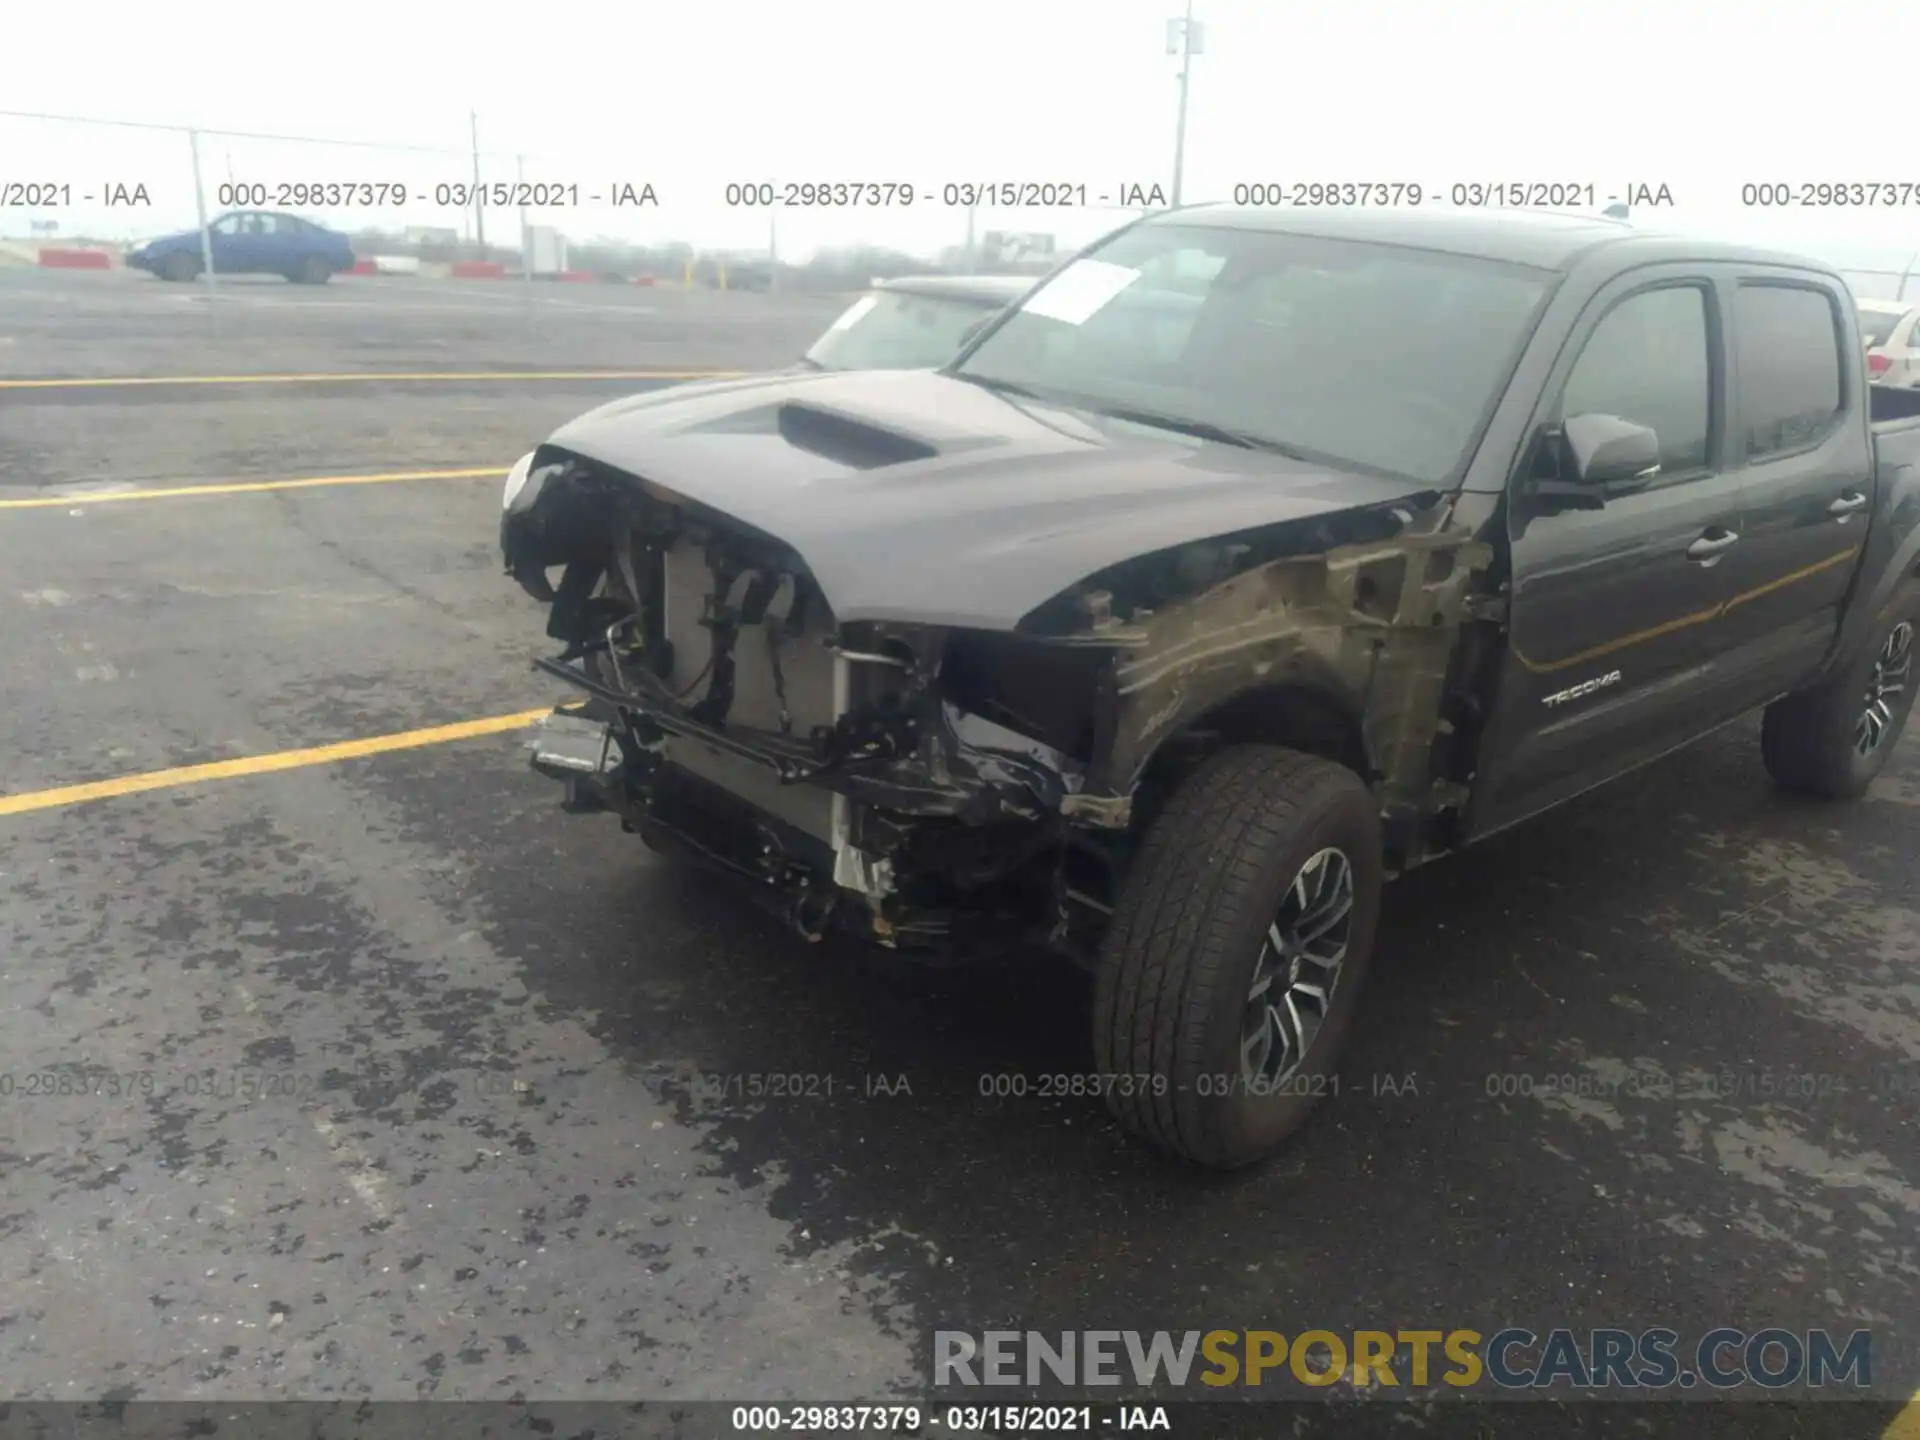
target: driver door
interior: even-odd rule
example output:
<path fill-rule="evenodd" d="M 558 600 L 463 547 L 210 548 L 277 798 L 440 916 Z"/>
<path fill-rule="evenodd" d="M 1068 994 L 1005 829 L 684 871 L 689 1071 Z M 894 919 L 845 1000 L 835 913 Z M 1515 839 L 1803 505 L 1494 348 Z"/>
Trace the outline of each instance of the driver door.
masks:
<path fill-rule="evenodd" d="M 214 221 L 210 228 L 210 243 L 214 271 L 218 274 L 233 274 L 244 273 L 250 268 L 247 262 L 249 238 L 245 230 L 245 223 L 252 217 L 245 212 L 234 212 Z"/>
<path fill-rule="evenodd" d="M 1507 655 L 1474 804 L 1473 830 L 1498 828 L 1574 795 L 1711 728 L 1738 708 L 1726 675 L 1723 607 L 1731 592 L 1726 556 L 1737 546 L 1744 521 L 1738 477 L 1728 469 L 1725 424 L 1728 375 L 1719 305 L 1708 266 L 1670 266 L 1637 273 L 1594 298 L 1555 368 L 1536 421 L 1538 433 L 1510 484 L 1508 506 L 1512 569 Z M 1612 415 L 1656 431 L 1661 467 L 1651 480 L 1593 497 L 1598 508 L 1577 508 L 1539 493 L 1541 482 L 1566 480 L 1564 450 L 1549 436 L 1553 425 L 1583 413 Z"/>

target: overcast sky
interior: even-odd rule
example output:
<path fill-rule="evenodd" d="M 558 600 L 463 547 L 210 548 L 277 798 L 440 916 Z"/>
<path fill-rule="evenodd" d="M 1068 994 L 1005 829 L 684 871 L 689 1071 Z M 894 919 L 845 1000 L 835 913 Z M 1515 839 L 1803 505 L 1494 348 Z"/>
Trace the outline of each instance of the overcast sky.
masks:
<path fill-rule="evenodd" d="M 692 6 L 380 4 L 297 12 L 233 0 L 198 0 L 163 23 L 147 0 L 14 6 L 3 108 L 435 147 L 446 155 L 205 137 L 202 154 L 209 205 L 223 181 L 398 180 L 412 193 L 470 177 L 468 111 L 477 110 L 487 178 L 511 179 L 523 151 L 528 178 L 578 183 L 584 196 L 619 180 L 654 184 L 660 209 L 636 213 L 587 204 L 551 217 L 567 232 L 766 247 L 767 213 L 725 208 L 724 187 L 734 180 L 902 180 L 923 192 L 911 211 L 782 212 L 776 239 L 783 257 L 858 239 L 929 252 L 965 238 L 966 214 L 937 204 L 943 182 L 1026 180 L 1085 184 L 1090 196 L 1170 181 L 1177 88 L 1164 34 L 1176 0 L 975 0 L 964 6 L 852 0 L 704 0 Z M 1920 175 L 1902 66 L 1920 51 L 1920 7 L 1860 0 L 1512 5 L 1479 0 L 1423 7 L 1399 0 L 1284 6 L 1264 0 L 1196 0 L 1207 48 L 1192 64 L 1186 199 L 1228 199 L 1236 182 L 1409 181 L 1446 194 L 1454 183 L 1529 179 L 1594 184 L 1600 197 L 1634 183 L 1669 186 L 1679 206 L 1663 219 L 1748 239 L 1814 248 L 1838 262 L 1901 264 L 1920 247 Z M 60 229 L 143 235 L 194 221 L 187 142 L 180 135 L 0 118 L 0 181 L 67 182 L 75 192 Z M 1742 182 L 1893 181 L 1915 187 L 1904 210 L 1742 209 Z M 1122 218 L 1096 206 L 1076 211 L 981 211 L 978 229 L 1043 230 L 1077 244 Z M 333 223 L 471 224 L 429 202 L 400 211 L 308 213 Z M 111 180 L 147 186 L 153 210 L 106 212 L 79 199 Z M 24 234 L 29 212 L 0 209 L 0 233 Z M 517 238 L 515 214 L 489 214 L 490 236 Z"/>

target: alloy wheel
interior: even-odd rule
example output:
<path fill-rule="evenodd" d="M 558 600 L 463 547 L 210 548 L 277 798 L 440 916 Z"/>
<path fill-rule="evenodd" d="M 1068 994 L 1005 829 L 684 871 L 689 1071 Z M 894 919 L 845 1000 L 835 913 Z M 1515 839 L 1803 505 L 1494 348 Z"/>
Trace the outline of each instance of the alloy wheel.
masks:
<path fill-rule="evenodd" d="M 1893 628 L 1874 663 L 1865 692 L 1863 709 L 1854 728 L 1854 749 L 1862 756 L 1871 755 L 1881 744 L 1893 726 L 1895 713 L 1901 703 L 1900 698 L 1910 678 L 1914 631 L 1911 622 L 1902 621 Z"/>
<path fill-rule="evenodd" d="M 1264 939 L 1245 1006 L 1241 1036 L 1241 1081 L 1256 1094 L 1282 1083 L 1298 1070 L 1331 1012 L 1349 942 L 1354 908 L 1354 884 L 1352 863 L 1340 849 L 1328 847 L 1310 857 L 1295 876 Z"/>

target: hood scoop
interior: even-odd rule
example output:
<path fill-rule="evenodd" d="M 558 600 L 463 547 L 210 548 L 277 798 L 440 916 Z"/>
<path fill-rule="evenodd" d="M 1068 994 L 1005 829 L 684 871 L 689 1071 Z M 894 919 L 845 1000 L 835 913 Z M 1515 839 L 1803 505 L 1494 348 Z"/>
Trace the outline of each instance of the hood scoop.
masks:
<path fill-rule="evenodd" d="M 817 405 L 791 402 L 778 405 L 775 422 L 778 433 L 792 447 L 858 470 L 869 470 L 935 458 L 940 452 L 925 441 Z"/>

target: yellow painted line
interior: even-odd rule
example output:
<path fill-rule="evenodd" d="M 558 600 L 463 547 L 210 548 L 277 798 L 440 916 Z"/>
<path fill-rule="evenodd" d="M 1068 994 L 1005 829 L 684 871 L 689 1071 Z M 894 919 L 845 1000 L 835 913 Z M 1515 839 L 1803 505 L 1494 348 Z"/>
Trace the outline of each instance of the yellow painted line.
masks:
<path fill-rule="evenodd" d="M 1920 1440 L 1920 1392 L 1916 1394 L 1894 1417 L 1882 1436 L 1882 1440 Z"/>
<path fill-rule="evenodd" d="M 76 508 L 100 503 L 255 493 L 312 488 L 393 483 L 428 480 L 452 480 L 499 477 L 508 473 L 504 467 L 414 471 L 186 486 L 0 500 L 0 510 L 44 508 Z"/>
<path fill-rule="evenodd" d="M 15 815 L 159 790 L 309 767 L 522 729 L 552 712 L 549 708 L 308 748 L 143 773 L 76 785 L 0 797 L 0 816 Z"/>
<path fill-rule="evenodd" d="M 311 384 L 357 382 L 442 382 L 572 380 L 647 380 L 684 381 L 714 378 L 733 378 L 750 372 L 718 370 L 676 371 L 626 371 L 420 372 L 372 372 L 183 376 L 92 377 L 77 378 L 0 378 L 0 390 L 59 389 L 208 385 L 285 384 Z"/>

